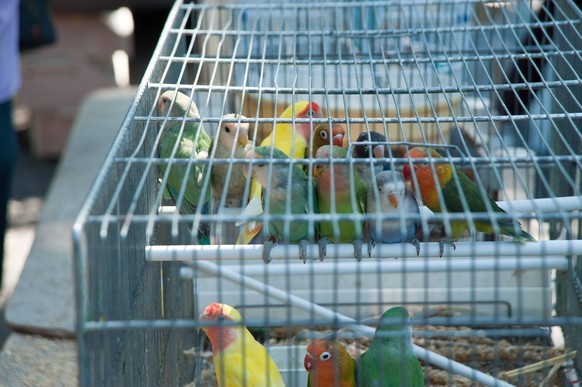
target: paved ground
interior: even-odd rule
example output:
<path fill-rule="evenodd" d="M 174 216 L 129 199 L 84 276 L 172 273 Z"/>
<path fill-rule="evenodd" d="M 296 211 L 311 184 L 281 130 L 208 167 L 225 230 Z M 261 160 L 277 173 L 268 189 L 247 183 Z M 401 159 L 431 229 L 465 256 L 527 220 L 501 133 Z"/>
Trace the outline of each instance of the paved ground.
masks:
<path fill-rule="evenodd" d="M 4 308 L 17 282 L 33 242 L 35 226 L 41 212 L 44 199 L 57 165 L 57 161 L 45 161 L 36 159 L 31 155 L 25 131 L 19 133 L 20 151 L 17 163 L 12 198 L 9 204 L 9 226 L 6 237 L 6 253 L 5 257 L 3 287 L 0 292 L 0 348 L 10 332 L 4 323 Z"/>

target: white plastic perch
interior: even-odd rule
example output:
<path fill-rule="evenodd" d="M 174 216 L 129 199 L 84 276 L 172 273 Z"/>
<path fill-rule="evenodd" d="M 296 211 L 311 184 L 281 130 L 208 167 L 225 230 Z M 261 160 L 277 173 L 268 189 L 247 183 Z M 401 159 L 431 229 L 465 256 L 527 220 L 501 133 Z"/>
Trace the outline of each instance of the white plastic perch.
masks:
<path fill-rule="evenodd" d="M 227 279 L 240 285 L 259 292 L 279 301 L 290 304 L 295 307 L 316 315 L 322 318 L 337 321 L 340 323 L 349 324 L 351 329 L 357 333 L 367 336 L 372 337 L 376 329 L 368 326 L 355 324 L 355 320 L 344 315 L 332 311 L 317 304 L 308 301 L 300 297 L 292 295 L 284 291 L 266 284 L 235 271 L 208 261 L 197 261 L 192 263 L 193 267 L 200 271 Z M 414 348 L 415 354 L 422 360 L 435 366 L 448 371 L 465 377 L 487 386 L 500 386 L 507 387 L 512 385 L 438 354 L 415 345 Z"/>
<path fill-rule="evenodd" d="M 454 251 L 451 246 L 446 246 L 443 257 L 453 257 L 457 258 L 468 257 L 516 257 L 520 258 L 577 255 L 582 255 L 582 240 L 551 240 L 522 244 L 514 242 L 458 242 Z M 146 247 L 146 259 L 150 261 L 180 261 L 203 260 L 217 261 L 262 259 L 263 245 L 155 245 Z M 377 244 L 372 251 L 371 258 L 418 258 L 413 244 L 404 244 Z M 354 259 L 354 247 L 350 244 L 328 244 L 327 249 L 327 259 Z M 291 257 L 299 263 L 299 249 L 297 245 L 278 245 L 272 249 L 270 255 L 273 260 L 287 260 Z M 421 243 L 420 258 L 426 257 L 437 260 L 440 254 L 438 242 Z M 318 258 L 318 247 L 315 243 L 308 246 L 308 256 Z M 366 246 L 363 246 L 363 261 L 367 258 Z M 426 265 L 432 265 L 431 261 L 427 261 Z"/>
<path fill-rule="evenodd" d="M 440 259 L 436 258 L 429 261 L 419 260 L 396 260 L 376 262 L 345 262 L 329 265 L 290 265 L 286 263 L 256 264 L 234 265 L 228 265 L 228 269 L 233 271 L 242 272 L 246 275 L 253 276 L 265 275 L 272 276 L 292 274 L 297 276 L 306 275 L 328 275 L 351 274 L 358 272 L 362 274 L 375 273 L 408 273 L 417 272 L 421 273 L 428 272 L 446 272 L 475 271 L 479 272 L 496 270 L 503 271 L 536 270 L 548 270 L 552 269 L 567 270 L 569 261 L 564 257 L 536 257 L 534 258 L 503 258 L 499 259 L 487 258 L 475 260 L 466 258 L 451 260 Z"/>

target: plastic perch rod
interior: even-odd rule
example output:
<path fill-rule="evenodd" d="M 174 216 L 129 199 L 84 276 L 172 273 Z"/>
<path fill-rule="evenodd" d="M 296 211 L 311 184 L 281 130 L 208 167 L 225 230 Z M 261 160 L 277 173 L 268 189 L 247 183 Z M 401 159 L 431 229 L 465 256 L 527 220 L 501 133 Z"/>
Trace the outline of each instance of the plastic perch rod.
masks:
<path fill-rule="evenodd" d="M 458 258 L 465 257 L 516 257 L 520 258 L 535 257 L 554 257 L 572 255 L 582 255 L 582 240 L 551 240 L 549 241 L 531 242 L 523 244 L 511 241 L 498 243 L 492 242 L 459 242 L 455 244 L 456 248 L 446 245 L 443 258 L 452 257 Z M 262 259 L 263 244 L 256 245 L 158 245 L 146 246 L 146 259 L 152 261 L 183 261 L 200 260 L 217 261 Z M 409 243 L 403 244 L 377 244 L 371 254 L 371 258 L 417 258 L 415 247 Z M 327 259 L 354 259 L 354 248 L 352 244 L 328 244 L 327 249 Z M 297 245 L 285 245 L 281 244 L 272 249 L 270 255 L 273 260 L 286 260 L 290 257 L 299 257 L 299 249 Z M 439 244 L 435 242 L 421 243 L 420 258 L 429 258 L 440 257 Z M 308 255 L 314 259 L 318 259 L 318 244 L 309 244 L 308 249 Z M 367 257 L 367 248 L 364 244 L 362 253 L 364 262 Z M 433 263 L 429 262 L 423 263 L 423 269 L 429 268 Z"/>
<path fill-rule="evenodd" d="M 194 268 L 200 271 L 227 279 L 233 282 L 266 295 L 281 302 L 288 303 L 295 307 L 329 320 L 334 320 L 350 326 L 350 329 L 357 333 L 370 337 L 374 335 L 375 329 L 368 326 L 357 324 L 355 320 L 346 316 L 332 311 L 317 304 L 308 301 L 300 297 L 292 295 L 280 289 L 273 287 L 235 271 L 208 261 L 196 261 L 191 263 Z M 512 386 L 511 384 L 495 378 L 491 376 L 421 347 L 414 345 L 414 351 L 417 357 L 428 363 L 448 371 L 465 377 L 487 386 Z"/>

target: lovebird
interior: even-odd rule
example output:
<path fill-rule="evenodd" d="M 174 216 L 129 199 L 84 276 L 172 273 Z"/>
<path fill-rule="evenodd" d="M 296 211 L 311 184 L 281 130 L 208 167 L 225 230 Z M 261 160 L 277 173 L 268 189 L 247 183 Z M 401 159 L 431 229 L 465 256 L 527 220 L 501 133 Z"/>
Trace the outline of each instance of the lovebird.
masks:
<path fill-rule="evenodd" d="M 309 187 L 312 183 L 300 166 L 293 166 L 290 174 L 289 165 L 273 163 L 269 166 L 269 162 L 262 162 L 259 160 L 281 160 L 290 159 L 280 150 L 270 146 L 259 146 L 247 152 L 247 158 L 255 160 L 252 165 L 251 175 L 262 187 L 262 208 L 268 208 L 269 215 L 302 214 L 310 213 L 308 196 L 312 195 L 313 207 L 317 209 L 317 198 L 313 187 L 309 191 Z M 299 244 L 300 258 L 306 262 L 308 240 L 310 236 L 309 223 L 305 220 L 293 220 L 286 225 L 284 220 L 270 220 L 268 226 L 268 238 L 264 243 L 262 259 L 267 263 L 271 262 L 270 253 L 271 249 L 280 241 Z M 249 175 L 248 165 L 244 166 L 245 175 Z"/>
<path fill-rule="evenodd" d="M 287 156 L 296 159 L 302 159 L 308 156 L 308 148 L 311 136 L 313 124 L 310 122 L 294 123 L 290 122 L 288 123 L 277 123 L 275 127 L 270 134 L 260 144 L 260 146 L 273 146 L 279 149 Z M 305 119 L 308 118 L 323 118 L 322 110 L 316 102 L 300 101 L 286 108 L 279 118 L 285 118 L 289 119 L 293 117 Z M 249 202 L 240 216 L 257 216 L 263 213 L 261 194 L 261 187 L 256 181 L 251 184 L 251 190 Z M 237 240 L 237 244 L 250 244 L 260 232 L 262 225 L 254 221 L 248 223 L 241 228 Z"/>
<path fill-rule="evenodd" d="M 340 342 L 318 339 L 310 343 L 307 347 L 307 353 L 304 359 L 304 366 L 308 373 L 308 387 L 356 387 L 355 376 L 356 365 L 355 361 Z"/>
<path fill-rule="evenodd" d="M 217 381 L 220 387 L 259 386 L 268 386 L 275 387 L 286 386 L 276 365 L 267 350 L 258 342 L 254 338 L 247 328 L 242 323 L 242 318 L 239 312 L 231 306 L 224 304 L 214 303 L 207 306 L 199 317 L 199 321 L 213 321 L 215 325 L 201 328 L 207 335 L 212 345 L 213 359 Z M 241 325 L 231 325 L 237 322 Z"/>
<path fill-rule="evenodd" d="M 367 189 L 364 182 L 359 176 L 357 170 L 348 164 L 343 163 L 332 164 L 315 164 L 313 169 L 316 188 L 319 214 L 345 214 L 366 213 Z M 361 261 L 361 249 L 364 226 L 363 222 L 355 222 L 351 220 L 342 220 L 337 222 L 327 221 L 319 221 L 319 230 L 320 238 L 318 242 L 319 248 L 320 260 L 326 257 L 326 248 L 328 241 L 339 243 L 351 242 L 354 246 L 356 260 Z M 324 145 L 316 153 L 316 159 L 347 159 L 347 149 L 336 146 Z"/>
<path fill-rule="evenodd" d="M 247 153 L 252 147 L 252 143 L 250 143 L 248 138 L 249 124 L 241 122 L 222 122 L 218 129 L 212 142 L 210 155 L 214 150 L 214 160 L 222 159 L 224 160 L 233 159 L 244 159 Z M 226 189 L 225 207 L 241 207 L 245 186 L 246 179 L 243 170 L 243 164 L 232 164 L 230 177 L 227 187 L 225 183 L 230 164 L 221 164 L 215 163 L 212 168 L 211 173 L 211 177 L 212 197 L 217 209 L 223 194 Z M 244 119 L 246 117 L 233 114 L 226 114 L 222 118 L 233 119 L 240 118 Z"/>
<path fill-rule="evenodd" d="M 429 164 L 412 164 L 418 181 L 420 194 L 423 202 L 429 209 L 436 213 L 443 211 L 440 203 L 436 186 L 436 180 L 441 188 L 446 210 L 450 212 L 464 212 L 461 196 L 459 192 L 463 192 L 469 210 L 474 213 L 483 213 L 487 212 L 486 202 L 490 205 L 492 211 L 499 215 L 496 219 L 498 226 L 497 230 L 489 220 L 474 221 L 476 230 L 488 234 L 498 233 L 510 236 L 522 243 L 536 241 L 531 235 L 522 229 L 520 223 L 498 206 L 495 201 L 488 196 L 484 197 L 478 186 L 464 174 L 455 168 L 456 174 L 461 186 L 456 183 L 450 163 L 433 164 L 437 175 L 435 180 L 432 168 Z M 446 237 L 453 242 L 469 228 L 467 221 L 461 220 L 451 221 L 452 234 Z M 428 158 L 428 153 L 426 147 L 416 147 L 409 150 L 404 157 L 411 158 Z M 403 174 L 406 181 L 413 182 L 411 166 L 407 164 L 403 166 Z M 436 150 L 430 149 L 431 158 L 438 158 L 442 157 Z M 441 256 L 443 249 L 441 240 Z"/>
<path fill-rule="evenodd" d="M 312 134 L 312 143 L 310 149 L 310 156 L 314 158 L 318 149 L 325 145 L 335 145 L 341 147 L 343 144 L 343 140 L 345 136 L 345 128 L 341 125 L 337 124 L 330 127 L 329 123 L 323 123 L 316 126 Z"/>
<path fill-rule="evenodd" d="M 359 159 L 384 159 L 386 163 L 370 165 L 370 163 L 357 163 L 355 165 L 361 178 L 365 181 L 367 187 L 371 187 L 375 182 L 374 176 L 381 172 L 381 171 L 390 169 L 390 165 L 388 160 L 389 156 L 387 149 L 386 140 L 385 136 L 375 131 L 363 132 L 357 137 L 356 142 L 369 142 L 373 144 L 357 144 L 352 147 L 352 157 Z"/>
<path fill-rule="evenodd" d="M 418 387 L 424 386 L 424 378 L 421 366 L 414 352 L 412 338 L 412 328 L 410 324 L 411 315 L 405 307 L 400 306 L 391 308 L 384 312 L 375 333 L 370 347 L 359 359 L 357 363 L 357 385 L 363 387 L 399 387 L 403 386 Z"/>
<path fill-rule="evenodd" d="M 166 158 L 204 160 L 208 157 L 211 142 L 211 138 L 199 122 L 183 121 L 172 121 L 168 120 L 163 123 L 161 130 L 163 130 L 159 148 L 160 158 Z M 196 213 L 198 205 L 202 206 L 201 213 L 207 214 L 207 206 L 210 196 L 210 188 L 202 192 L 207 168 L 205 164 L 191 164 L 188 172 L 188 165 L 174 163 L 171 167 L 167 181 L 166 187 L 172 199 L 178 208 L 179 212 L 184 215 L 191 215 Z M 160 116 L 167 116 L 171 118 L 201 118 L 196 104 L 186 95 L 177 91 L 170 90 L 163 93 L 158 100 L 158 112 Z M 210 228 L 207 223 L 199 223 L 198 228 L 198 244 L 210 244 L 209 236 Z M 166 173 L 167 164 L 160 164 L 159 171 L 162 176 Z M 179 194 L 184 184 L 183 197 L 179 203 Z"/>
<path fill-rule="evenodd" d="M 386 219 L 378 222 L 374 219 L 370 220 L 368 224 L 368 228 L 371 240 L 368 246 L 369 256 L 376 240 L 382 243 L 398 243 L 409 241 L 415 245 L 418 256 L 420 249 L 420 244 L 416 236 L 421 226 L 420 219 L 420 211 L 417 200 L 413 194 L 408 188 L 401 172 L 388 170 L 390 171 L 383 171 L 376 175 L 376 183 L 368 190 L 367 199 L 367 212 L 373 215 L 379 213 L 385 215 L 390 214 L 398 217 L 395 219 Z"/>

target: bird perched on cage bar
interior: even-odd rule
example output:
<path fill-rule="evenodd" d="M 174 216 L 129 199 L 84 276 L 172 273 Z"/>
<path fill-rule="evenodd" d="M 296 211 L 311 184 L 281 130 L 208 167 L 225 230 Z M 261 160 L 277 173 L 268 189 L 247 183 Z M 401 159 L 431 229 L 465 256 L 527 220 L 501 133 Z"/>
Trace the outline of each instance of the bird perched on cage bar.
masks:
<path fill-rule="evenodd" d="M 388 159 L 389 157 L 387 150 L 386 137 L 378 132 L 372 131 L 365 131 L 358 136 L 351 152 L 352 157 L 359 159 L 364 159 L 368 160 L 373 159 Z M 359 163 L 355 164 L 360 176 L 365 182 L 367 187 L 371 187 L 375 182 L 375 176 L 382 171 L 390 169 L 390 164 L 386 162 L 382 164 L 374 164 L 373 166 L 368 163 Z"/>
<path fill-rule="evenodd" d="M 160 141 L 159 152 L 160 157 L 166 159 L 206 160 L 208 156 L 211 142 L 211 138 L 205 130 L 201 122 L 188 121 L 183 118 L 200 118 L 200 114 L 194 101 L 188 96 L 178 91 L 168 90 L 160 96 L 157 106 L 159 115 L 166 116 L 171 119 L 181 118 L 181 121 L 167 120 L 162 124 L 163 133 Z M 166 187 L 171 198 L 182 215 L 195 215 L 200 205 L 200 214 L 207 214 L 207 206 L 210 196 L 210 189 L 203 190 L 203 184 L 208 168 L 203 164 L 180 164 L 174 163 L 167 172 L 168 164 L 162 163 L 159 169 L 162 176 L 168 173 Z M 206 223 L 200 222 L 196 225 L 198 229 L 197 236 L 199 244 L 209 244 L 210 226 Z"/>
<path fill-rule="evenodd" d="M 348 164 L 337 162 L 332 164 L 333 160 L 348 159 L 347 149 L 336 146 L 325 145 L 316 152 L 316 158 L 330 160 L 330 164 L 315 164 L 314 169 L 314 177 L 316 186 L 319 214 L 346 214 L 365 213 L 367 189 L 364 182 L 359 176 L 357 170 Z M 319 246 L 320 261 L 326 257 L 326 248 L 328 241 L 339 243 L 351 242 L 354 246 L 354 255 L 357 260 L 361 261 L 361 249 L 363 242 L 364 226 L 363 222 L 351 220 L 341 220 L 337 221 L 319 221 L 319 228 L 320 238 L 318 242 Z"/>
<path fill-rule="evenodd" d="M 411 191 L 407 187 L 402 173 L 397 171 L 383 171 L 376 175 L 375 184 L 368 188 L 367 201 L 367 214 L 394 215 L 396 219 L 387 219 L 377 221 L 373 219 L 368 221 L 368 229 L 370 236 L 370 240 L 368 246 L 368 252 L 370 256 L 376 240 L 382 243 L 397 243 L 409 241 L 416 247 L 417 255 L 420 253 L 420 244 L 416 236 L 421 226 L 419 217 L 420 211 L 417 200 Z"/>
<path fill-rule="evenodd" d="M 412 337 L 412 329 L 410 322 L 412 315 L 405 307 L 399 306 L 388 309 L 383 313 L 369 349 L 359 358 L 356 366 L 357 378 L 357 385 L 365 387 L 399 387 L 404 386 L 419 387 L 424 386 L 424 380 L 422 368 L 414 352 Z"/>
<path fill-rule="evenodd" d="M 226 207 L 241 207 L 246 181 L 242 164 L 220 164 L 216 163 L 212 165 L 211 177 L 212 195 L 215 207 L 217 209 L 225 190 L 226 191 L 225 204 Z M 212 142 L 210 154 L 214 153 L 214 159 L 244 159 L 247 153 L 252 147 L 252 143 L 250 143 L 248 138 L 249 124 L 246 122 L 221 122 Z M 225 114 L 222 119 L 245 119 L 246 117 L 235 114 Z M 231 168 L 231 174 L 227 184 L 227 177 L 230 166 Z"/>
<path fill-rule="evenodd" d="M 488 213 L 488 206 L 495 215 L 496 225 L 489 220 L 475 220 L 474 225 L 476 230 L 484 233 L 493 234 L 497 233 L 510 236 L 522 243 L 536 241 L 531 235 L 522 229 L 520 223 L 498 206 L 496 202 L 484 192 L 471 180 L 456 168 L 444 163 L 432 164 L 416 164 L 403 166 L 403 177 L 414 186 L 412 169 L 420 188 L 418 193 L 426 206 L 435 213 L 445 210 L 451 212 L 465 212 L 464 202 L 471 213 Z M 452 242 L 469 229 L 469 223 L 465 220 L 451 220 L 451 235 L 445 235 L 445 240 Z M 430 158 L 443 158 L 435 149 L 424 147 L 416 147 L 411 149 L 404 156 L 408 158 L 429 158 L 429 148 L 430 150 Z M 437 186 L 437 182 L 444 200 L 440 202 Z M 443 242 L 442 238 L 440 242 L 442 257 L 443 249 Z M 436 177 L 433 172 L 433 165 L 436 172 Z"/>
<path fill-rule="evenodd" d="M 282 160 L 289 159 L 281 150 L 270 146 L 259 146 L 247 152 L 247 158 L 254 160 L 250 174 L 262 187 L 262 208 L 267 208 L 270 215 L 289 215 L 306 214 L 310 212 L 309 199 L 311 195 L 313 208 L 317 208 L 317 199 L 313 186 L 310 193 L 309 187 L 312 183 L 301 167 L 283 164 L 269 163 L 265 160 Z M 299 243 L 300 258 L 305 262 L 307 258 L 307 246 L 310 235 L 315 237 L 315 231 L 310 232 L 308 220 L 295 220 L 287 222 L 283 220 L 273 220 L 268 222 L 268 238 L 264 243 L 262 259 L 267 263 L 271 262 L 270 251 L 280 241 Z M 244 171 L 247 176 L 249 175 L 248 166 L 244 165 Z"/>
<path fill-rule="evenodd" d="M 333 340 L 329 340 L 317 339 L 310 343 L 307 347 L 304 359 L 304 366 L 308 373 L 308 387 L 325 387 L 329 386 L 342 387 L 356 387 L 355 376 L 355 361 L 340 342 Z"/>
<path fill-rule="evenodd" d="M 281 387 L 286 385 L 276 365 L 267 350 L 255 339 L 247 328 L 242 323 L 242 317 L 236 309 L 226 304 L 214 303 L 207 306 L 199 317 L 199 321 L 212 321 L 213 325 L 201 328 L 207 335 L 212 345 L 213 362 L 218 383 L 220 387 L 261 386 Z"/>
<path fill-rule="evenodd" d="M 302 159 L 306 157 L 311 136 L 313 126 L 312 122 L 302 122 L 300 123 L 285 122 L 281 123 L 277 123 L 272 132 L 261 142 L 260 146 L 273 146 L 279 149 L 287 156 L 296 159 Z M 278 117 L 288 119 L 294 117 L 298 119 L 315 118 L 323 118 L 322 110 L 316 102 L 300 101 L 290 106 Z M 256 216 L 263 214 L 261 195 L 261 186 L 256 181 L 251 184 L 251 189 L 249 202 L 242 213 L 241 217 Z M 253 221 L 245 224 L 240 230 L 237 240 L 237 244 L 250 244 L 260 232 L 262 225 Z M 238 221 L 236 225 L 242 225 Z"/>

